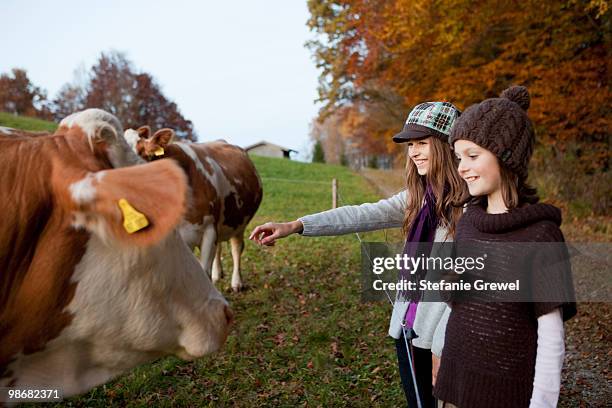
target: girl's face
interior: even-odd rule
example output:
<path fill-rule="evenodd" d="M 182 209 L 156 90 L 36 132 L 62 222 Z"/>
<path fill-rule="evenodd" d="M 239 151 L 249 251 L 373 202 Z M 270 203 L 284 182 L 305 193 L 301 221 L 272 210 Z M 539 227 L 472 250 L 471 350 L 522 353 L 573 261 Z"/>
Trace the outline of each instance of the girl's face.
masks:
<path fill-rule="evenodd" d="M 408 156 L 413 162 L 416 166 L 419 175 L 426 175 L 430 167 L 430 142 L 431 136 L 424 139 L 414 140 L 407 142 L 408 150 Z"/>
<path fill-rule="evenodd" d="M 497 192 L 501 191 L 501 177 L 499 164 L 495 155 L 489 151 L 468 140 L 457 140 L 454 144 L 454 150 L 458 160 L 459 160 L 458 171 L 461 177 L 466 181 L 469 192 L 471 196 L 480 196 L 491 195 Z"/>

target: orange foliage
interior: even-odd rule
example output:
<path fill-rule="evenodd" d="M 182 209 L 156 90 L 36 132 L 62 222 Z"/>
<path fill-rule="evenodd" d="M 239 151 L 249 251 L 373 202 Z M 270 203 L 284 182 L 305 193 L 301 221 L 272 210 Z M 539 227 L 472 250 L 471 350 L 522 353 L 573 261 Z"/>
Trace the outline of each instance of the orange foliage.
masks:
<path fill-rule="evenodd" d="M 562 151 L 568 144 L 583 143 L 589 169 L 608 169 L 610 154 L 611 94 L 608 71 L 611 30 L 608 2 L 604 0 L 577 1 L 531 0 L 518 1 L 494 0 L 475 2 L 464 0 L 317 0 L 311 0 L 309 26 L 320 36 L 309 44 L 322 71 L 319 97 L 326 104 L 319 114 L 321 121 L 341 108 L 347 110 L 339 122 L 350 130 L 351 139 L 366 153 L 394 152 L 389 136 L 400 130 L 408 111 L 417 103 L 428 100 L 448 100 L 462 108 L 488 97 L 494 97 L 511 84 L 524 84 L 531 90 L 532 104 L 529 113 L 538 130 L 539 141 Z"/>

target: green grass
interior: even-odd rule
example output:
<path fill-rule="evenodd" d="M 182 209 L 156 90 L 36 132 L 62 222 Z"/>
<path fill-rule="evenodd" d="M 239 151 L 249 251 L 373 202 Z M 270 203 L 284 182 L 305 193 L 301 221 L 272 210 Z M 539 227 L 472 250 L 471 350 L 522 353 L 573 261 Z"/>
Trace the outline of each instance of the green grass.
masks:
<path fill-rule="evenodd" d="M 275 247 L 260 248 L 248 241 L 243 258 L 243 279 L 248 288 L 238 295 L 230 292 L 228 275 L 219 286 L 234 308 L 236 323 L 223 351 L 193 362 L 184 362 L 174 358 L 168 358 L 143 366 L 120 378 L 85 395 L 67 400 L 65 406 L 140 406 L 152 404 L 163 406 L 222 406 L 254 407 L 258 406 L 289 407 L 302 406 L 343 407 L 398 406 L 406 404 L 400 387 L 393 342 L 387 335 L 390 304 L 382 303 L 360 303 L 360 255 L 358 242 L 354 234 L 345 236 L 313 238 L 293 236 L 278 242 Z M 253 157 L 264 183 L 264 200 L 247 233 L 263 222 L 292 220 L 302 215 L 329 209 L 331 205 L 331 178 L 337 178 L 343 204 L 371 201 L 380 198 L 363 178 L 340 166 L 298 163 L 282 159 Z M 367 240 L 385 240 L 385 235 L 380 232 L 362 235 Z M 230 272 L 229 251 L 225 246 L 224 269 Z M 393 233 L 389 240 L 399 239 L 399 234 Z"/>
<path fill-rule="evenodd" d="M 0 112 L 0 126 L 8 127 L 18 129 L 33 131 L 47 131 L 51 132 L 55 131 L 57 127 L 56 123 L 35 118 L 28 117 L 24 116 L 18 116 L 10 113 L 4 112 Z"/>

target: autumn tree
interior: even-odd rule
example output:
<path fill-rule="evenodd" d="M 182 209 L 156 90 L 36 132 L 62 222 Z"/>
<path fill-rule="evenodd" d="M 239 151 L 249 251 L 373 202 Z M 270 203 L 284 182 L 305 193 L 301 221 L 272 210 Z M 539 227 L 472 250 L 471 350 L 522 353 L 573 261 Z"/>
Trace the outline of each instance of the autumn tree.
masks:
<path fill-rule="evenodd" d="M 608 4 L 605 0 L 578 1 L 528 0 L 517 2 L 490 0 L 479 2 L 460 0 L 309 0 L 308 5 L 311 15 L 308 25 L 318 36 L 308 44 L 321 71 L 318 99 L 324 103 L 318 118 L 321 122 L 338 109 L 348 109 L 342 120 L 350 126 L 358 125 L 353 138 L 365 153 L 386 145 L 386 150 L 400 152 L 390 144 L 390 135 L 400 130 L 408 111 L 419 102 L 430 100 L 447 100 L 463 108 L 484 98 L 496 96 L 510 84 L 527 84 L 532 95 L 530 115 L 537 127 L 539 142 L 560 151 L 576 143 L 580 144 L 585 170 L 607 169 L 610 155 L 609 127 L 612 116 L 608 68 L 611 33 Z"/>
<path fill-rule="evenodd" d="M 332 164 L 338 164 L 340 160 L 340 156 L 344 152 L 347 141 L 347 136 L 343 133 L 343 129 L 338 126 L 340 113 L 336 113 L 321 121 L 314 119 L 311 125 L 310 135 L 311 139 L 315 141 L 315 150 L 319 147 L 325 158 L 325 161 Z"/>
<path fill-rule="evenodd" d="M 75 112 L 84 109 L 85 105 L 85 89 L 77 85 L 68 83 L 63 86 L 58 93 L 57 97 L 53 101 L 53 110 L 54 118 L 58 121 Z"/>
<path fill-rule="evenodd" d="M 135 84 L 135 78 L 134 69 L 131 63 L 123 54 L 116 52 L 102 53 L 97 63 L 91 68 L 90 79 L 86 89 L 86 94 L 84 100 L 84 108 L 91 108 L 96 107 L 107 111 L 115 115 L 125 124 L 134 120 L 130 116 L 131 111 L 133 111 Z"/>
<path fill-rule="evenodd" d="M 120 119 L 124 126 L 134 128 L 144 125 L 148 125 L 155 129 L 166 127 L 173 128 L 176 132 L 177 137 L 194 141 L 197 139 L 192 122 L 184 118 L 177 105 L 166 97 L 159 86 L 151 75 L 145 72 L 138 72 L 130 61 L 123 54 L 116 52 L 102 53 L 98 61 L 91 69 L 84 83 L 71 83 L 64 85 L 55 101 L 55 113 L 59 119 L 75 111 L 87 108 L 99 108 L 111 112 Z"/>
<path fill-rule="evenodd" d="M 175 130 L 177 137 L 193 140 L 196 140 L 192 122 L 184 118 L 180 112 L 176 103 L 169 101 L 163 94 L 159 86 L 155 81 L 152 76 L 146 73 L 142 73 L 135 76 L 135 84 L 134 100 L 131 106 L 131 110 L 128 116 L 133 122 L 126 121 L 126 125 L 130 127 L 137 127 L 144 123 L 148 124 L 152 127 L 157 129 L 165 127 L 169 127 Z"/>
<path fill-rule="evenodd" d="M 4 74 L 0 75 L 0 111 L 10 112 L 16 114 L 44 118 L 48 118 L 50 114 L 47 104 L 46 96 L 46 92 L 31 82 L 25 70 L 18 68 L 13 68 L 10 74 Z"/>

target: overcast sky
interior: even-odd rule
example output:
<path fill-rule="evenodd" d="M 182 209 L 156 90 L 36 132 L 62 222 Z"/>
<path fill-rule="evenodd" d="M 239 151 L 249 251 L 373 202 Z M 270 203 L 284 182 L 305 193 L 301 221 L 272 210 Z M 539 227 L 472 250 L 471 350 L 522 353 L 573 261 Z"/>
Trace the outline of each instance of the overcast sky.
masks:
<path fill-rule="evenodd" d="M 72 81 L 76 69 L 81 65 L 89 69 L 103 51 L 115 50 L 124 52 L 137 68 L 153 75 L 168 98 L 176 102 L 185 117 L 192 120 L 201 141 L 223 138 L 243 147 L 263 139 L 300 151 L 301 157 L 309 147 L 309 124 L 319 108 L 315 103 L 318 72 L 304 43 L 314 37 L 305 24 L 309 16 L 305 0 L 163 1 L 67 1 L 0 0 L 0 72 L 7 72 L 14 67 L 24 68 L 35 85 L 42 87 L 52 99 L 64 83 Z"/>

